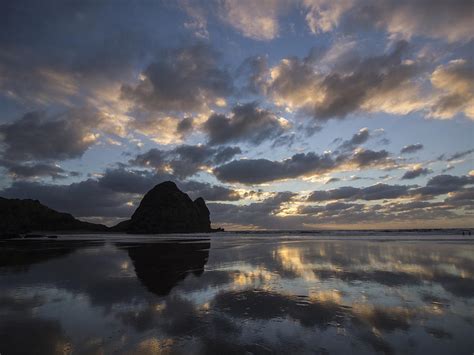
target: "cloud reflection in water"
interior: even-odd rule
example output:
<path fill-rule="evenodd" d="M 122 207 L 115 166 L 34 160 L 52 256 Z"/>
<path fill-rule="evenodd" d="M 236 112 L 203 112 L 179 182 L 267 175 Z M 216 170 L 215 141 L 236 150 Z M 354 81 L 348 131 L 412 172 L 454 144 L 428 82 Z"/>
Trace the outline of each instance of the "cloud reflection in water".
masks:
<path fill-rule="evenodd" d="M 474 328 L 474 246 L 469 242 L 435 242 L 322 240 L 274 237 L 270 238 L 214 237 L 210 239 L 97 241 L 93 242 L 29 241 L 29 249 L 17 242 L 2 242 L 0 257 L 0 314 L 0 352 L 9 354 L 23 351 L 21 339 L 28 338 L 28 345 L 45 354 L 72 351 L 76 353 L 118 352 L 129 353 L 272 353 L 344 353 L 348 352 L 415 353 L 471 353 L 474 345 L 471 335 Z"/>

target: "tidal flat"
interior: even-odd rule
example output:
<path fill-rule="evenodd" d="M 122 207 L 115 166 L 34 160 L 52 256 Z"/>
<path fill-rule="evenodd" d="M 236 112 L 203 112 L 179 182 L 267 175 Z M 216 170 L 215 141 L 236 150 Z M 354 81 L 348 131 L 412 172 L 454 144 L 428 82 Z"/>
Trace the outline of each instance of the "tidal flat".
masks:
<path fill-rule="evenodd" d="M 271 354 L 472 354 L 474 349 L 474 240 L 470 237 L 447 235 L 382 235 L 359 236 L 326 234 L 240 234 L 226 233 L 191 235 L 143 236 L 113 235 L 70 235 L 52 239 L 0 240 L 0 351 L 1 355 L 20 354 Z"/>

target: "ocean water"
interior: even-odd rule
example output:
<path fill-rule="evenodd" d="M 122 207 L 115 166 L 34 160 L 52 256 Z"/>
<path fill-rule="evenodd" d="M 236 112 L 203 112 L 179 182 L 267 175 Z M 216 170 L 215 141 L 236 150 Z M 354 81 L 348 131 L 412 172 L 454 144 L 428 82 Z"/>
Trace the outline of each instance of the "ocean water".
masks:
<path fill-rule="evenodd" d="M 0 354 L 338 354 L 474 354 L 474 238 L 457 234 L 382 232 L 282 233 L 225 233 L 180 236 L 72 235 L 52 239 L 0 241 Z"/>

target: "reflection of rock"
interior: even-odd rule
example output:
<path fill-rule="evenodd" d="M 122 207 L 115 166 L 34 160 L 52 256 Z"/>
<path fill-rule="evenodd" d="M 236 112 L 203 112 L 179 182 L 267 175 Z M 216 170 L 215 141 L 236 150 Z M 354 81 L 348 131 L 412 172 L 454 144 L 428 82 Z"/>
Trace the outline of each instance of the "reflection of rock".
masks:
<path fill-rule="evenodd" d="M 127 249 L 129 256 L 133 262 L 136 274 L 138 278 L 149 291 L 159 295 L 167 295 L 178 282 L 185 279 L 188 274 L 192 273 L 198 276 L 203 273 L 209 254 L 210 243 L 207 239 L 198 241 L 188 242 L 172 241 L 168 242 L 147 244 L 140 243 L 120 243 L 119 247 Z"/>
<path fill-rule="evenodd" d="M 203 199 L 199 198 L 193 202 L 188 195 L 179 190 L 177 186 L 171 180 L 157 185 L 145 195 L 136 211 L 135 211 L 130 220 L 122 222 L 112 229 L 119 231 L 125 231 L 131 233 L 189 233 L 210 232 L 210 213 Z"/>
<path fill-rule="evenodd" d="M 69 214 L 58 212 L 43 205 L 39 201 L 35 200 L 6 199 L 0 197 L 0 234 L 15 233 L 22 233 L 30 231 L 104 231 L 108 228 L 102 225 L 79 221 Z"/>
<path fill-rule="evenodd" d="M 89 241 L 75 241 L 39 240 L 32 239 L 28 240 L 8 240 L 0 242 L 0 267 L 7 267 L 12 269 L 12 271 L 23 271 L 28 269 L 29 265 L 46 261 L 56 258 L 62 257 L 70 254 L 77 249 L 93 245 L 100 245 L 104 242 L 91 240 Z"/>

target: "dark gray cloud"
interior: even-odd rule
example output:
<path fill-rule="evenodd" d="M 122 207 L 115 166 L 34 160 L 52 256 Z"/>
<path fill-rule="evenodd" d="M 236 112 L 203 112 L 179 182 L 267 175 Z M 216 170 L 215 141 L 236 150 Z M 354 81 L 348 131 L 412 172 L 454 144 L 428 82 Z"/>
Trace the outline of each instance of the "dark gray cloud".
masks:
<path fill-rule="evenodd" d="M 138 154 L 135 158 L 130 160 L 131 165 L 156 168 L 159 171 L 165 171 L 170 167 L 177 178 L 184 178 L 195 174 L 205 166 L 213 166 L 227 162 L 242 151 L 237 147 L 220 147 L 216 148 L 205 145 L 182 145 L 167 151 L 154 148 L 142 154 Z"/>
<path fill-rule="evenodd" d="M 430 198 L 445 194 L 465 191 L 463 187 L 474 184 L 474 178 L 470 176 L 439 175 L 430 179 L 423 188 L 416 185 L 390 185 L 381 183 L 367 187 L 358 187 L 346 186 L 334 189 L 315 191 L 306 199 L 310 202 L 317 202 L 333 200 L 363 200 L 367 201 L 378 200 L 404 198 L 417 198 L 421 196 Z"/>
<path fill-rule="evenodd" d="M 413 89 L 412 80 L 424 69 L 413 61 L 404 61 L 409 53 L 407 41 L 399 41 L 394 46 L 392 51 L 382 55 L 362 58 L 354 51 L 344 56 L 349 56 L 351 60 L 339 60 L 331 64 L 331 70 L 327 73 L 316 71 L 314 60 L 311 56 L 301 59 L 294 57 L 286 58 L 273 68 L 271 78 L 267 83 L 264 92 L 269 94 L 278 105 L 284 105 L 299 109 L 303 113 L 312 115 L 318 120 L 327 120 L 331 118 L 343 118 L 348 115 L 362 111 L 386 111 L 390 113 L 407 110 L 401 108 L 402 102 L 393 105 L 387 98 L 398 94 L 409 86 Z M 414 97 L 402 99 L 410 101 L 410 107 L 414 102 Z"/>
<path fill-rule="evenodd" d="M 298 213 L 305 215 L 311 215 L 324 213 L 328 212 L 332 213 L 341 212 L 345 213 L 347 210 L 362 209 L 364 205 L 359 204 L 340 202 L 332 202 L 334 203 L 329 203 L 323 206 L 318 206 L 310 205 L 312 206 L 303 205 L 298 208 Z"/>
<path fill-rule="evenodd" d="M 325 100 L 319 105 L 315 106 L 315 117 L 319 119 L 327 119 L 333 117 L 337 117 L 341 118 L 351 113 L 359 110 L 362 105 L 374 91 L 380 95 L 399 86 L 403 83 L 412 78 L 418 72 L 417 68 L 412 65 L 403 64 L 402 59 L 407 49 L 407 42 L 398 42 L 391 54 L 368 58 L 362 61 L 354 68 L 349 75 L 343 75 L 334 71 L 323 79 L 322 86 L 326 93 Z"/>
<path fill-rule="evenodd" d="M 159 183 L 168 180 L 172 180 L 173 176 L 165 173 L 158 173 L 145 170 L 133 170 L 122 168 L 111 169 L 107 169 L 103 175 L 98 180 L 99 186 L 105 189 L 120 193 L 133 194 L 144 194 L 154 186 Z"/>
<path fill-rule="evenodd" d="M 414 153 L 424 148 L 423 144 L 417 143 L 416 144 L 412 144 L 404 146 L 400 151 L 401 154 L 405 154 Z"/>
<path fill-rule="evenodd" d="M 212 114 L 203 125 L 203 129 L 209 135 L 209 145 L 225 144 L 239 142 L 246 142 L 257 145 L 268 139 L 272 139 L 280 135 L 284 132 L 284 128 L 276 115 L 270 111 L 258 108 L 258 104 L 255 102 L 234 106 L 230 116 L 219 114 Z"/>
<path fill-rule="evenodd" d="M 355 152 L 354 155 L 350 158 L 350 162 L 357 165 L 359 167 L 367 167 L 387 164 L 387 166 L 395 163 L 389 158 L 390 154 L 385 150 L 375 151 L 367 149 L 367 150 L 362 149 Z"/>
<path fill-rule="evenodd" d="M 169 13 L 159 2 L 134 4 L 125 2 L 103 1 L 99 2 L 91 1 L 71 2 L 58 4 L 55 0 L 46 0 L 39 3 L 33 0 L 21 0 L 14 3 L 3 4 L 0 16 L 0 71 L 1 75 L 0 90 L 4 94 L 8 93 L 18 101 L 43 105 L 53 102 L 71 102 L 70 96 L 82 94 L 105 83 L 131 79 L 137 66 L 151 53 L 155 52 L 158 42 L 178 33 L 179 29 L 165 26 L 169 21 Z M 158 31 L 152 31 L 157 23 L 163 24 Z"/>
<path fill-rule="evenodd" d="M 370 137 L 370 132 L 368 128 L 362 128 L 356 133 L 351 137 L 351 139 L 344 141 L 338 148 L 344 151 L 349 151 L 362 144 L 366 142 L 367 142 Z"/>
<path fill-rule="evenodd" d="M 176 181 L 179 188 L 189 194 L 194 199 L 198 197 L 202 197 L 207 201 L 235 201 L 241 198 L 238 192 L 223 186 L 191 180 L 179 181 L 171 174 L 159 172 L 154 172 L 146 170 L 132 170 L 121 167 L 116 169 L 108 169 L 98 180 L 99 185 L 104 188 L 120 193 L 135 194 L 144 194 L 157 184 L 169 180 Z"/>
<path fill-rule="evenodd" d="M 194 112 L 203 110 L 207 105 L 214 104 L 217 99 L 224 98 L 232 93 L 233 87 L 232 79 L 227 70 L 221 67 L 218 62 L 219 55 L 206 44 L 200 43 L 189 46 L 168 50 L 157 56 L 157 60 L 148 66 L 142 74 L 144 79 L 135 86 L 123 85 L 122 90 L 123 96 L 133 101 L 137 106 L 150 111 L 167 112 L 171 111 L 182 112 Z"/>
<path fill-rule="evenodd" d="M 325 191 L 315 191 L 308 197 L 308 201 L 315 202 L 333 200 L 365 200 L 367 201 L 385 199 L 392 199 L 407 196 L 409 191 L 412 186 L 404 185 L 389 185 L 380 183 L 375 185 L 363 188 L 359 188 L 347 186 Z"/>
<path fill-rule="evenodd" d="M 213 159 L 214 163 L 217 164 L 222 164 L 230 160 L 236 156 L 237 155 L 242 153 L 241 149 L 236 146 L 232 146 L 234 147 L 228 147 L 218 148 Z"/>
<path fill-rule="evenodd" d="M 13 122 L 0 125 L 0 137 L 3 148 L 2 153 L 4 159 L 20 161 L 43 160 L 61 160 L 77 158 L 81 157 L 88 148 L 96 142 L 96 138 L 93 134 L 103 118 L 96 112 L 89 110 L 71 110 L 62 114 L 50 117 L 43 112 L 31 112 L 26 114 L 18 120 Z"/>
<path fill-rule="evenodd" d="M 451 154 L 443 154 L 438 157 L 437 160 L 442 161 L 452 162 L 453 161 L 464 158 L 464 157 L 468 156 L 474 152 L 474 149 L 468 149 L 470 150 L 461 151 Z"/>
<path fill-rule="evenodd" d="M 129 161 L 130 164 L 138 166 L 149 167 L 161 168 L 166 161 L 168 152 L 166 151 L 155 148 L 152 148 L 146 152 L 139 154 L 133 159 Z"/>
<path fill-rule="evenodd" d="M 338 182 L 342 179 L 339 178 L 334 177 L 330 178 L 327 182 L 326 180 L 325 184 L 329 184 L 333 183 Z"/>
<path fill-rule="evenodd" d="M 14 161 L 10 161 L 2 159 L 0 159 L 0 166 L 6 169 L 11 177 L 15 179 L 43 177 L 50 177 L 53 179 L 62 179 L 67 178 L 68 172 L 56 165 L 51 164 L 47 163 L 19 164 Z"/>
<path fill-rule="evenodd" d="M 432 172 L 430 169 L 421 167 L 417 167 L 413 169 L 405 172 L 401 179 L 403 180 L 410 179 L 414 179 L 421 176 L 425 176 L 431 173 Z"/>
<path fill-rule="evenodd" d="M 295 154 L 290 158 L 280 161 L 273 161 L 266 159 L 248 159 L 234 160 L 226 164 L 216 167 L 213 172 L 218 179 L 225 182 L 236 182 L 244 184 L 259 184 L 272 181 L 295 178 L 313 174 L 319 174 L 329 172 L 347 164 L 360 168 L 381 167 L 393 166 L 394 162 L 389 157 L 389 153 L 386 151 L 359 150 L 352 155 L 341 155 L 333 157 L 330 153 L 319 155 L 313 152 Z"/>
<path fill-rule="evenodd" d="M 187 193 L 194 199 L 198 197 L 203 197 L 207 201 L 237 201 L 241 199 L 240 194 L 236 191 L 227 187 L 218 185 L 212 185 L 212 184 L 195 181 L 186 181 L 177 184 L 181 189 Z"/>
<path fill-rule="evenodd" d="M 183 137 L 184 136 L 185 136 L 192 131 L 193 127 L 193 118 L 191 117 L 187 117 L 178 122 L 177 129 L 176 129 L 178 134 Z"/>
<path fill-rule="evenodd" d="M 446 158 L 446 161 L 450 162 L 456 160 L 463 158 L 473 153 L 474 153 L 474 149 L 464 151 L 455 153 L 451 155 Z"/>
<path fill-rule="evenodd" d="M 320 173 L 328 171 L 335 167 L 336 163 L 329 154 L 319 155 L 311 152 L 296 154 L 289 158 L 282 161 L 272 161 L 265 159 L 249 159 L 235 160 L 229 163 L 220 166 L 214 169 L 214 173 L 219 180 L 227 182 L 237 182 L 245 184 L 258 184 L 266 182 L 297 177 L 312 173 Z"/>
<path fill-rule="evenodd" d="M 266 56 L 251 56 L 253 57 L 246 58 L 237 70 L 237 74 L 245 77 L 246 81 L 246 86 L 243 88 L 253 94 L 257 94 L 264 90 L 265 90 L 265 82 L 267 78 L 265 77 L 268 73 L 269 68 L 268 64 L 268 60 Z"/>
<path fill-rule="evenodd" d="M 472 207 L 474 207 L 474 186 L 469 188 L 462 189 L 460 190 L 452 193 L 445 201 L 452 204 L 457 205 L 466 205 L 466 204 Z"/>
<path fill-rule="evenodd" d="M 412 195 L 418 195 L 424 198 L 427 198 L 458 191 L 462 189 L 465 186 L 474 184 L 474 176 L 467 175 L 463 176 L 443 175 L 438 175 L 430 179 L 429 179 L 425 187 L 419 188 L 412 191 Z"/>

